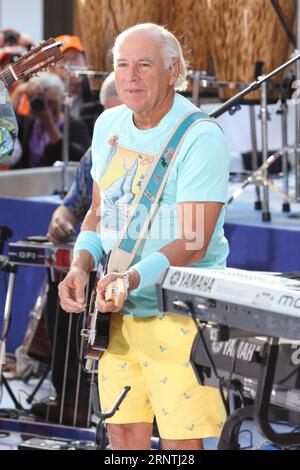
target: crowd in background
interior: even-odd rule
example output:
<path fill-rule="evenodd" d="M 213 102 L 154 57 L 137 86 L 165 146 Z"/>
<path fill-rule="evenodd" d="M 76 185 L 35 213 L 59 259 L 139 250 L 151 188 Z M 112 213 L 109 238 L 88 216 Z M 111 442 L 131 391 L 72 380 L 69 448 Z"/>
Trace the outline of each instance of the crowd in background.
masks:
<path fill-rule="evenodd" d="M 31 77 L 27 81 L 17 80 L 9 87 L 9 94 L 17 120 L 19 131 L 13 154 L 8 165 L 4 164 L 0 166 L 1 170 L 50 166 L 56 161 L 65 159 L 63 142 L 65 129 L 67 126 L 68 134 L 67 160 L 79 161 L 91 144 L 92 132 L 95 121 L 102 110 L 99 100 L 99 91 L 91 89 L 88 79 L 82 74 L 77 74 L 74 69 L 82 71 L 87 68 L 86 58 L 83 45 L 77 36 L 63 35 L 55 39 L 64 43 L 61 49 L 64 58 L 45 72 L 40 72 L 37 77 Z M 12 29 L 5 29 L 0 32 L 0 71 L 4 71 L 7 67 L 12 66 L 25 53 L 35 46 L 32 39 L 27 35 Z M 66 74 L 71 74 L 68 81 Z M 69 112 L 65 113 L 66 104 Z M 68 90 L 65 83 L 69 83 Z"/>

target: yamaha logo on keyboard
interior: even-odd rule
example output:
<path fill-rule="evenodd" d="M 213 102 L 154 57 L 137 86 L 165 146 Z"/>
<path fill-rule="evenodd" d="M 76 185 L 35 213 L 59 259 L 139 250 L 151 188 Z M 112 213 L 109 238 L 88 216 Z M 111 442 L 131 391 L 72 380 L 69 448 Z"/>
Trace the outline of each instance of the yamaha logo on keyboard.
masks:
<path fill-rule="evenodd" d="M 175 271 L 171 276 L 170 281 L 171 286 L 177 286 L 181 288 L 190 289 L 196 291 L 207 292 L 211 292 L 215 283 L 215 279 L 211 277 L 203 276 L 188 272 Z"/>
<path fill-rule="evenodd" d="M 248 362 L 252 362 L 254 358 L 254 353 L 262 351 L 262 344 L 258 344 L 254 342 L 232 339 L 225 342 L 212 342 L 211 345 L 212 352 L 215 354 L 220 354 L 223 356 L 232 358 L 235 357 L 240 360 Z"/>
<path fill-rule="evenodd" d="M 299 309 L 300 309 L 300 297 L 295 298 L 294 296 L 290 295 L 282 295 L 279 299 L 278 304 L 283 306 L 286 307 L 293 307 Z"/>

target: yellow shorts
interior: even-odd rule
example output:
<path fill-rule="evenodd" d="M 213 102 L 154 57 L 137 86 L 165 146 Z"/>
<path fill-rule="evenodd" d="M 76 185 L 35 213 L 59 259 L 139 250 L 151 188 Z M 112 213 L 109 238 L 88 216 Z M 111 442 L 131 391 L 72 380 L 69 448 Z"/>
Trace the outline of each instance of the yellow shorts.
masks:
<path fill-rule="evenodd" d="M 219 436 L 225 419 L 225 412 L 218 390 L 213 388 L 199 385 L 189 360 L 192 344 L 196 333 L 196 329 L 192 319 L 183 315 L 169 314 L 146 318 L 134 318 L 113 313 L 112 318 L 110 341 L 108 351 L 104 353 L 100 360 L 99 367 L 99 389 L 102 412 L 110 411 L 125 385 L 129 385 L 131 389 L 113 417 L 107 420 L 108 423 L 122 424 L 144 422 L 152 423 L 155 415 L 161 438 L 169 439 L 192 439 Z"/>

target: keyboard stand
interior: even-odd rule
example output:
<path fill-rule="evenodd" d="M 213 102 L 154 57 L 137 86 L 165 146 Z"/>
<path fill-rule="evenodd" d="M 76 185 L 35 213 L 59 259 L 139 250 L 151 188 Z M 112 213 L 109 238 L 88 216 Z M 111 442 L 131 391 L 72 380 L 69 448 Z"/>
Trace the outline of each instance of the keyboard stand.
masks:
<path fill-rule="evenodd" d="M 269 420 L 268 414 L 273 383 L 279 348 L 279 338 L 269 337 L 267 341 L 264 357 L 260 365 L 261 369 L 260 375 L 257 386 L 256 398 L 253 405 L 238 409 L 228 417 L 224 425 L 218 445 L 219 450 L 235 450 L 239 449 L 238 439 L 241 423 L 247 419 L 253 419 L 263 435 L 273 443 L 281 446 L 300 445 L 300 432 L 278 433 L 273 429 Z"/>
<path fill-rule="evenodd" d="M 15 396 L 10 386 L 7 381 L 2 372 L 2 368 L 6 361 L 5 355 L 6 351 L 6 338 L 8 333 L 11 320 L 11 316 L 12 304 L 14 288 L 15 279 L 17 271 L 17 266 L 9 262 L 7 257 L 1 255 L 0 260 L 0 271 L 4 272 L 9 273 L 9 276 L 7 292 L 4 310 L 4 315 L 1 333 L 0 334 L 0 387 L 2 383 L 7 391 L 15 406 L 17 410 L 23 410 L 22 406 Z"/>

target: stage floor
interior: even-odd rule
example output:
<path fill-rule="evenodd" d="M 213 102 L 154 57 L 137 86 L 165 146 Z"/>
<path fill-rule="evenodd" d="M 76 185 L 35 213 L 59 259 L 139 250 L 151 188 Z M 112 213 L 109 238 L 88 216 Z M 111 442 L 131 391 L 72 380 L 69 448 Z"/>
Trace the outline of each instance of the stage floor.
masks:
<path fill-rule="evenodd" d="M 269 190 L 269 208 L 272 220 L 266 222 L 262 220 L 262 211 L 253 209 L 256 198 L 254 185 L 248 185 L 239 197 L 227 206 L 225 221 L 225 234 L 230 244 L 230 253 L 228 259 L 228 266 L 244 269 L 272 272 L 279 272 L 300 271 L 300 219 L 294 216 L 300 216 L 300 203 L 294 203 L 290 204 L 290 213 L 282 212 L 283 199 L 273 190 Z M 235 190 L 240 187 L 242 183 L 230 183 L 228 194 L 229 198 Z M 290 194 L 294 195 L 294 178 L 290 176 Z M 277 179 L 275 184 L 282 185 L 282 181 Z"/>
<path fill-rule="evenodd" d="M 257 428 L 254 422 L 250 421 L 246 421 L 242 424 L 239 441 L 242 450 L 252 450 L 264 448 L 270 444 Z M 9 381 L 9 384 L 22 405 L 27 408 L 26 398 L 32 391 L 36 385 L 38 379 L 32 379 L 26 384 L 20 380 Z M 18 450 L 18 445 L 23 442 L 22 435 L 17 432 L 11 432 L 6 435 L 1 436 L 1 431 L 3 431 L 0 419 L 0 450 Z M 40 400 L 50 395 L 48 393 L 53 391 L 49 380 L 46 380 L 36 396 L 36 400 Z M 5 389 L 3 389 L 3 393 L 0 405 L 0 417 L 1 415 L 1 409 L 13 408 L 13 403 Z M 274 429 L 278 432 L 293 432 L 297 427 L 293 425 L 286 424 L 277 422 L 279 423 L 274 423 Z M 205 450 L 217 450 L 217 438 L 206 438 L 204 441 Z M 52 434 L 53 438 L 55 438 L 55 434 Z M 59 437 L 62 438 L 61 434 Z"/>

